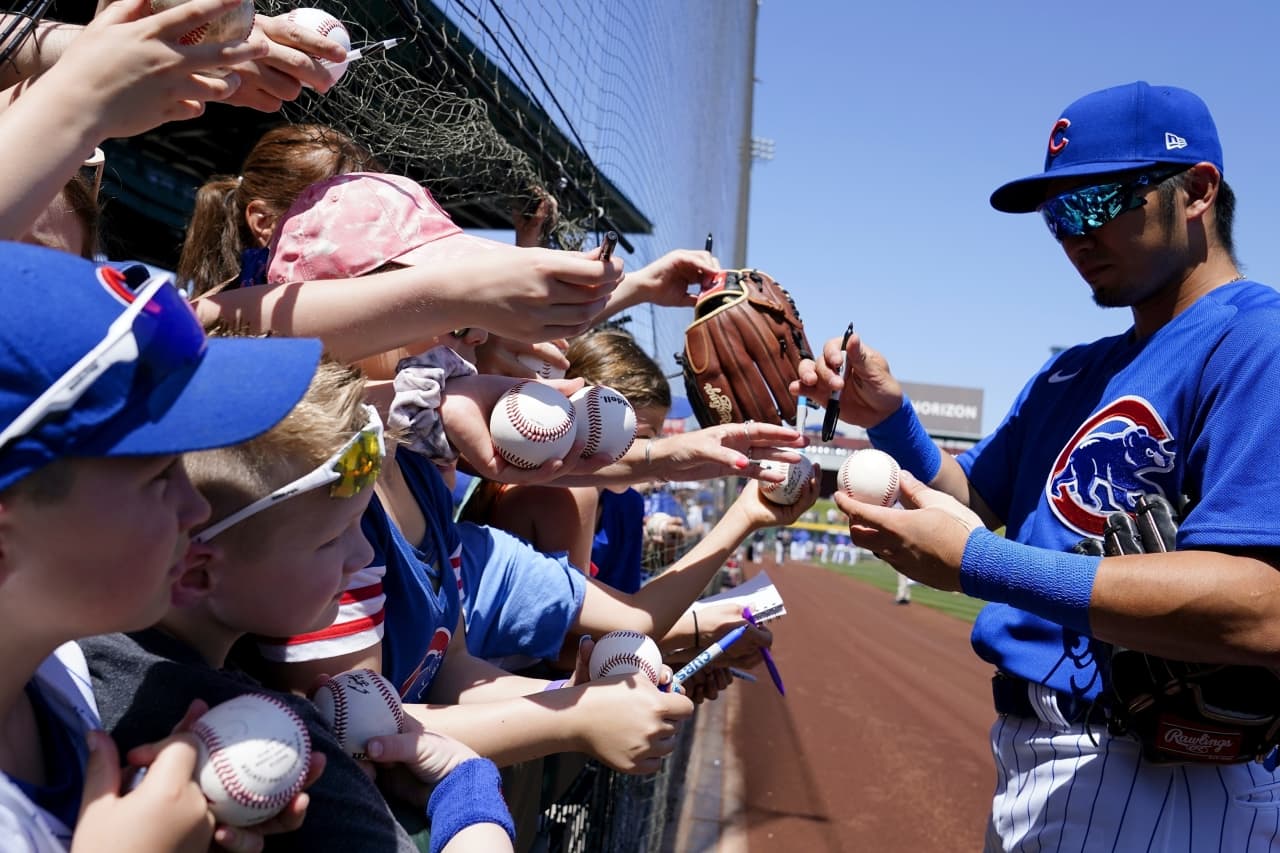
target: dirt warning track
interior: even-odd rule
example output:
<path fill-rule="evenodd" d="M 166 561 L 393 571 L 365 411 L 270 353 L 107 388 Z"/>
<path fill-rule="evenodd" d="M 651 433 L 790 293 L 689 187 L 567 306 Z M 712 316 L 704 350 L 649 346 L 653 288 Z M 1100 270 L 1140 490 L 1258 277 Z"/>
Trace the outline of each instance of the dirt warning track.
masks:
<path fill-rule="evenodd" d="M 787 604 L 788 616 L 770 625 L 775 634 L 774 655 L 788 692 L 781 698 L 760 666 L 758 683 L 734 685 L 740 692 L 730 739 L 737 754 L 747 841 L 751 853 L 774 851 L 949 851 L 981 849 L 994 779 L 987 734 L 995 716 L 990 703 L 990 666 L 978 660 L 968 644 L 969 624 L 918 604 L 898 607 L 887 592 L 805 562 L 778 565 L 764 564 Z"/>

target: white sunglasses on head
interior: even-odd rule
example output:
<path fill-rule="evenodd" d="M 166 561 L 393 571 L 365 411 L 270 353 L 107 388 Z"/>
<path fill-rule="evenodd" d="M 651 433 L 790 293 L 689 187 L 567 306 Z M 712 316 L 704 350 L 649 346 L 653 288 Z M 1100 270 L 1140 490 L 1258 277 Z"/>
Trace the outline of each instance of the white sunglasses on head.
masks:
<path fill-rule="evenodd" d="M 318 467 L 208 527 L 192 537 L 194 542 L 205 543 L 239 522 L 283 501 L 326 485 L 330 485 L 330 496 L 336 498 L 349 498 L 358 494 L 377 479 L 385 454 L 385 447 L 382 421 L 376 409 L 367 403 L 361 406 L 367 417 L 366 424 L 332 456 Z"/>

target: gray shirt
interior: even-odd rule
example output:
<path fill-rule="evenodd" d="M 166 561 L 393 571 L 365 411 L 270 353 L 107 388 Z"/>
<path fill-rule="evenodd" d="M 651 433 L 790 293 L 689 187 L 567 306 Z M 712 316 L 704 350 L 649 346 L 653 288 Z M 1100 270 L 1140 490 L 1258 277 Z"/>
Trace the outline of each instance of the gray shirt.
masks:
<path fill-rule="evenodd" d="M 104 728 L 112 735 L 123 754 L 136 746 L 165 739 L 194 699 L 202 699 L 211 706 L 248 692 L 268 692 L 288 703 L 308 725 L 313 750 L 325 754 L 328 762 L 322 775 L 307 791 L 310 801 L 303 826 L 295 832 L 265 836 L 267 851 L 342 851 L 346 853 L 417 853 L 418 848 L 398 823 L 378 789 L 338 744 L 311 702 L 295 695 L 268 690 L 250 676 L 234 670 L 216 670 L 207 665 L 191 647 L 155 629 L 131 634 L 112 634 L 79 641 L 86 655 Z"/>

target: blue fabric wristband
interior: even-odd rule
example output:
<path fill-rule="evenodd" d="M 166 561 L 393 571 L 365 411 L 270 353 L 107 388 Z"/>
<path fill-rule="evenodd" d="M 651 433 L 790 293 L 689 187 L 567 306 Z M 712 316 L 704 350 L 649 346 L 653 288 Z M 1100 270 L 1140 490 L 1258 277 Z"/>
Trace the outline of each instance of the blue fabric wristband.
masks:
<path fill-rule="evenodd" d="M 493 823 L 502 827 L 514 843 L 515 837 L 514 822 L 502 796 L 500 775 L 493 762 L 483 758 L 473 758 L 458 764 L 436 787 L 428 800 L 427 813 L 430 824 L 430 853 L 439 853 L 458 832 L 469 826 L 480 823 Z"/>
<path fill-rule="evenodd" d="M 960 569 L 961 588 L 967 595 L 987 601 L 1008 604 L 1085 635 L 1090 635 L 1089 607 L 1092 589 L 1100 557 L 1041 549 L 1006 539 L 984 528 L 978 528 L 971 533 L 966 543 Z"/>
<path fill-rule="evenodd" d="M 923 483 L 928 484 L 937 476 L 942 464 L 941 450 L 931 438 L 918 418 L 908 397 L 904 393 L 901 407 L 882 422 L 866 430 L 872 446 L 893 456 L 900 466 L 911 473 Z"/>

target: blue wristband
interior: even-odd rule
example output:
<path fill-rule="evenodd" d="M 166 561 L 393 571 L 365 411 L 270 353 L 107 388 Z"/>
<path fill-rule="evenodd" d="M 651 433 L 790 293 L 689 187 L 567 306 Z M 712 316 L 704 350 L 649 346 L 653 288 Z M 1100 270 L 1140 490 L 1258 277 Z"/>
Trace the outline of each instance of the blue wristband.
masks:
<path fill-rule="evenodd" d="M 904 393 L 901 407 L 882 422 L 867 429 L 867 435 L 874 447 L 888 453 L 896 460 L 903 469 L 907 470 L 923 483 L 928 484 L 937 476 L 942 464 L 941 451 L 920 422 L 908 397 Z"/>
<path fill-rule="evenodd" d="M 513 820 L 502 795 L 499 772 L 492 761 L 482 758 L 473 758 L 458 764 L 436 787 L 428 800 L 427 813 L 430 824 L 430 853 L 439 853 L 459 831 L 477 823 L 492 823 L 501 826 L 514 843 L 515 831 Z"/>
<path fill-rule="evenodd" d="M 1008 604 L 1085 635 L 1090 635 L 1089 607 L 1095 576 L 1101 557 L 1041 549 L 1008 540 L 984 528 L 978 528 L 971 533 L 966 543 L 960 569 L 961 587 L 966 594 L 987 601 Z"/>

